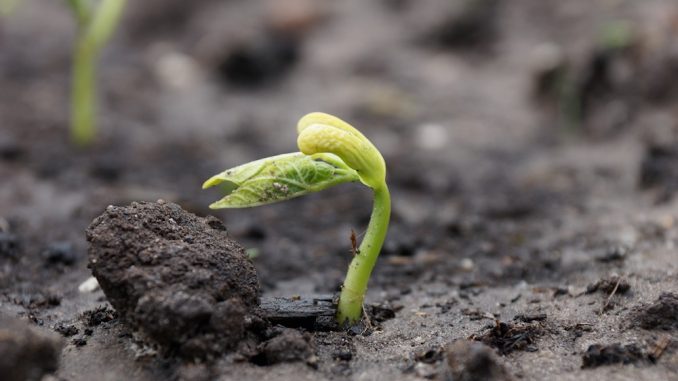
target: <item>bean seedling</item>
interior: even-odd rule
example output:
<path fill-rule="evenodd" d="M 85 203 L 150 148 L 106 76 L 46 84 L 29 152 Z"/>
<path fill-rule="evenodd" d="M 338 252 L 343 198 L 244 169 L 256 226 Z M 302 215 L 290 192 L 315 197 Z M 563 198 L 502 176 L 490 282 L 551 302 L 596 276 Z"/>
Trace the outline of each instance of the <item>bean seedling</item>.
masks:
<path fill-rule="evenodd" d="M 208 179 L 203 185 L 203 189 L 219 185 L 226 193 L 225 197 L 209 206 L 213 209 L 249 207 L 270 204 L 326 189 L 342 183 L 359 181 L 373 190 L 374 197 L 373 209 L 366 233 L 350 264 L 340 295 L 337 310 L 337 321 L 343 325 L 356 323 L 361 317 L 363 303 L 369 279 L 386 236 L 390 215 L 390 196 L 386 182 L 386 167 L 382 155 L 370 141 L 354 127 L 334 116 L 322 113 L 312 113 L 303 117 L 297 124 L 299 152 L 284 154 L 258 160 L 227 170 Z"/>
<path fill-rule="evenodd" d="M 78 27 L 77 38 L 73 55 L 71 101 L 71 137 L 74 143 L 81 146 L 89 145 L 95 136 L 96 130 L 96 115 L 95 84 L 96 60 L 101 50 L 114 31 L 124 8 L 126 0 L 100 0 L 95 6 L 91 0 L 67 0 L 77 22 Z"/>

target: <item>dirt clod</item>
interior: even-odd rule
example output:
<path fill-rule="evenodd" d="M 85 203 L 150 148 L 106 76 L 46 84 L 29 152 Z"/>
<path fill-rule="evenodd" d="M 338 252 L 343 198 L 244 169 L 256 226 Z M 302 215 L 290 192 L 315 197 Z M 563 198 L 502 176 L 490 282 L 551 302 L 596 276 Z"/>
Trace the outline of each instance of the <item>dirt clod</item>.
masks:
<path fill-rule="evenodd" d="M 658 189 L 663 193 L 667 195 L 674 193 L 678 188 L 678 150 L 674 144 L 649 144 L 646 150 L 641 166 L 640 173 L 640 186 L 645 189 L 654 188 Z"/>
<path fill-rule="evenodd" d="M 89 243 L 90 267 L 110 302 L 123 319 L 158 343 L 186 357 L 203 357 L 234 347 L 244 334 L 245 316 L 250 308 L 256 306 L 259 300 L 259 287 L 256 272 L 241 246 L 229 238 L 222 223 L 213 217 L 201 218 L 186 212 L 175 204 L 162 202 L 152 203 L 133 203 L 126 207 L 108 207 L 104 214 L 94 220 L 87 232 Z M 190 244 L 184 239 L 191 236 Z"/>
<path fill-rule="evenodd" d="M 514 379 L 506 369 L 500 358 L 496 355 L 492 349 L 481 343 L 465 340 L 458 340 L 447 346 L 446 351 L 449 378 L 454 380 L 465 381 L 479 380 L 498 381 L 507 381 Z"/>
<path fill-rule="evenodd" d="M 641 362 L 647 360 L 647 357 L 639 347 L 635 344 L 622 345 L 618 343 L 609 345 L 595 344 L 590 346 L 582 357 L 583 361 L 582 368 L 594 368 L 600 366 L 620 363 L 625 364 L 629 364 Z"/>
<path fill-rule="evenodd" d="M 19 242 L 18 238 L 14 235 L 10 233 L 0 231 L 0 259 L 5 258 L 17 259 L 19 255 Z"/>
<path fill-rule="evenodd" d="M 633 325 L 646 329 L 674 330 L 678 329 L 678 294 L 665 292 L 660 295 L 656 301 L 649 305 L 637 307 L 632 314 Z"/>
<path fill-rule="evenodd" d="M 384 304 L 374 304 L 365 306 L 366 312 L 372 322 L 379 323 L 395 318 L 396 314 L 397 307 L 392 307 L 388 305 Z"/>
<path fill-rule="evenodd" d="M 587 286 L 586 293 L 589 294 L 599 292 L 610 295 L 614 290 L 616 294 L 623 294 L 629 291 L 631 287 L 629 283 L 624 279 L 616 275 L 605 278 L 602 278 L 595 282 Z"/>
<path fill-rule="evenodd" d="M 279 331 L 275 336 L 260 345 L 260 353 L 252 359 L 252 362 L 259 365 L 271 365 L 284 362 L 306 361 L 307 362 L 312 358 L 315 352 L 314 346 L 311 342 L 311 336 L 293 329 L 285 328 Z"/>
<path fill-rule="evenodd" d="M 450 12 L 445 20 L 435 27 L 427 37 L 443 47 L 452 48 L 475 48 L 482 47 L 491 43 L 496 37 L 496 16 L 500 0 L 483 0 L 481 1 L 467 1 L 463 2 L 461 7 L 455 12 Z"/>
<path fill-rule="evenodd" d="M 56 334 L 40 331 L 17 319 L 0 316 L 0 373 L 3 381 L 22 381 L 41 380 L 44 375 L 56 371 L 58 367 L 58 359 L 61 351 L 62 341 Z"/>
<path fill-rule="evenodd" d="M 536 321 L 545 321 L 547 318 L 547 314 L 543 313 L 536 313 L 532 314 L 519 314 L 514 317 L 514 321 L 519 321 L 527 323 L 530 323 Z"/>
<path fill-rule="evenodd" d="M 65 337 L 70 337 L 75 335 L 79 333 L 79 329 L 74 325 L 70 324 L 65 324 L 61 323 L 54 327 L 55 331 Z"/>
<path fill-rule="evenodd" d="M 114 310 L 107 306 L 99 306 L 97 308 L 83 312 L 81 317 L 84 322 L 86 326 L 91 327 L 97 326 L 103 323 L 111 321 L 115 319 L 117 315 Z"/>
<path fill-rule="evenodd" d="M 472 335 L 470 340 L 478 341 L 497 349 L 500 354 L 504 355 L 517 350 L 534 352 L 537 351 L 536 342 L 536 338 L 542 334 L 543 330 L 541 326 L 537 323 L 516 323 L 496 321 L 495 325 L 491 327 L 488 331 L 480 335 Z"/>
<path fill-rule="evenodd" d="M 228 52 L 228 54 L 218 66 L 217 73 L 231 85 L 242 87 L 254 87 L 263 85 L 276 79 L 286 74 L 298 60 L 300 53 L 299 41 L 291 36 L 273 35 L 263 37 L 241 45 Z"/>
<path fill-rule="evenodd" d="M 78 254 L 71 242 L 54 242 L 46 247 L 43 251 L 42 255 L 46 262 L 50 264 L 62 264 L 68 266 L 75 264 L 79 258 Z"/>

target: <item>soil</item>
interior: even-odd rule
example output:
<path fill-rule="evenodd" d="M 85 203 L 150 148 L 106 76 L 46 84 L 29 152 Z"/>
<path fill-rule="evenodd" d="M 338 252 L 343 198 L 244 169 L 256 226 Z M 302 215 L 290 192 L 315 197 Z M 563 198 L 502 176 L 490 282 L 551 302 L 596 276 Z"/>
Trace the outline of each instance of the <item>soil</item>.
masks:
<path fill-rule="evenodd" d="M 37 330 L 21 320 L 2 315 L 0 319 L 0 372 L 3 376 L 3 380 L 13 381 L 32 380 L 41 380 L 43 376 L 57 370 L 62 346 L 62 342 L 56 334 Z"/>
<path fill-rule="evenodd" d="M 246 320 L 252 320 L 250 309 L 259 305 L 259 284 L 256 272 L 241 246 L 227 236 L 224 224 L 214 217 L 201 218 L 182 210 L 178 205 L 162 201 L 155 203 L 133 203 L 127 207 L 108 206 L 103 215 L 96 218 L 87 230 L 89 245 L 89 266 L 108 300 L 125 321 L 160 344 L 184 357 L 200 358 L 232 348 L 245 336 Z M 95 325 L 92 321 L 100 321 L 99 313 L 90 313 L 88 319 L 89 325 Z"/>
<path fill-rule="evenodd" d="M 490 0 L 486 1 L 402 0 L 323 2 L 303 0 L 253 1 L 129 1 L 121 26 L 100 60 L 98 136 L 94 145 L 83 149 L 71 146 L 68 136 L 68 98 L 70 54 L 76 28 L 62 1 L 22 0 L 9 15 L 0 15 L 0 270 L 0 313 L 31 327 L 30 346 L 39 345 L 38 333 L 62 336 L 58 369 L 43 359 L 27 358 L 14 369 L 42 369 L 60 380 L 149 380 L 406 380 L 492 377 L 496 379 L 553 380 L 678 380 L 676 300 L 678 293 L 678 156 L 674 148 L 678 142 L 678 7 L 674 0 Z M 253 209 L 210 211 L 206 206 L 221 197 L 218 190 L 200 191 L 201 182 L 220 171 L 251 160 L 296 150 L 295 121 L 311 110 L 336 114 L 360 128 L 384 154 L 393 203 L 392 226 L 366 295 L 368 319 L 350 330 L 339 330 L 326 319 L 351 257 L 351 232 L 362 235 L 371 211 L 370 191 L 355 183 L 283 203 Z M 316 318 L 303 321 L 263 313 L 270 300 Z M 247 281 L 242 288 L 232 283 L 236 263 Z M 171 254 L 173 260 L 154 265 L 153 256 Z M 100 277 L 102 289 L 85 282 L 93 273 Z M 106 256 L 113 258 L 103 266 L 90 260 Z M 623 360 L 638 353 L 643 361 Z M 132 218 L 133 209 L 148 219 Z M 3 320 L 0 329 L 14 325 Z"/>
<path fill-rule="evenodd" d="M 480 343 L 472 342 L 465 340 L 457 340 L 449 345 L 445 350 L 447 364 L 449 368 L 449 373 L 452 379 L 463 381 L 481 380 L 496 381 L 509 381 L 514 379 L 507 370 L 503 362 L 492 349 Z"/>

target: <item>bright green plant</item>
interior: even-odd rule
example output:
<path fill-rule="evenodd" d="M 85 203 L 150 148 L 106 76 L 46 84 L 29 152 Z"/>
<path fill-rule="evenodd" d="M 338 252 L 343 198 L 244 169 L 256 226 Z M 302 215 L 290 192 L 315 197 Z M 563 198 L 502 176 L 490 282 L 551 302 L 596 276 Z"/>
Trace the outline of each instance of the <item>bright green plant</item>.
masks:
<path fill-rule="evenodd" d="M 90 145 L 96 133 L 96 61 L 101 50 L 116 28 L 127 0 L 99 0 L 96 4 L 91 0 L 67 0 L 77 22 L 78 28 L 77 38 L 74 50 L 72 71 L 71 106 L 71 139 L 80 146 Z"/>
<path fill-rule="evenodd" d="M 390 215 L 390 195 L 385 181 L 386 169 L 383 157 L 373 144 L 359 131 L 347 123 L 333 116 L 321 113 L 312 113 L 303 117 L 298 124 L 298 146 L 301 152 L 285 154 L 262 159 L 227 170 L 207 180 L 203 185 L 203 189 L 218 185 L 227 193 L 225 197 L 209 206 L 214 209 L 225 208 L 239 208 L 263 205 L 286 200 L 313 192 L 317 192 L 342 183 L 359 181 L 373 190 L 374 200 L 372 215 L 365 235 L 350 265 L 340 294 L 337 317 L 339 324 L 352 324 L 360 320 L 363 303 L 369 279 L 386 236 Z"/>

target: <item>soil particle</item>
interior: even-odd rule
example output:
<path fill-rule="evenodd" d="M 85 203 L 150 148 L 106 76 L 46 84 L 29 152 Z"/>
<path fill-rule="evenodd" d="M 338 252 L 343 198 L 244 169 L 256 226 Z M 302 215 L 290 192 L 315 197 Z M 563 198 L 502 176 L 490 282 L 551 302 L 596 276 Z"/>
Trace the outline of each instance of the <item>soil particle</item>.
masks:
<path fill-rule="evenodd" d="M 514 379 L 506 369 L 500 358 L 496 355 L 492 349 L 481 343 L 465 340 L 457 340 L 446 347 L 447 373 L 449 379 L 461 381 L 483 380 L 494 381 L 507 381 Z"/>
<path fill-rule="evenodd" d="M 617 294 L 624 294 L 629 291 L 631 287 L 629 283 L 624 279 L 617 275 L 613 275 L 613 276 L 602 278 L 594 283 L 588 285 L 586 291 L 587 294 L 591 294 L 596 292 L 600 292 L 609 295 L 614 292 Z"/>
<path fill-rule="evenodd" d="M 402 308 L 402 306 L 397 306 L 395 307 L 384 304 L 373 304 L 365 306 L 365 311 L 373 323 L 381 323 L 388 320 L 395 318 L 396 314 L 396 311 Z"/>
<path fill-rule="evenodd" d="M 603 263 L 607 263 L 625 260 L 629 253 L 630 249 L 623 245 L 613 245 L 606 248 L 599 253 L 594 254 L 596 261 Z"/>
<path fill-rule="evenodd" d="M 59 324 L 54 327 L 54 331 L 55 331 L 65 337 L 70 337 L 75 335 L 79 333 L 79 329 L 75 326 L 76 325 L 59 323 Z"/>
<path fill-rule="evenodd" d="M 83 337 L 77 337 L 79 338 L 75 338 L 70 342 L 74 345 L 78 347 L 84 346 L 87 345 L 87 340 Z"/>
<path fill-rule="evenodd" d="M 648 145 L 641 165 L 640 174 L 640 187 L 646 189 L 652 188 L 657 189 L 666 197 L 678 190 L 678 148 L 673 144 L 653 144 Z"/>
<path fill-rule="evenodd" d="M 499 0 L 473 0 L 462 2 L 462 5 L 453 11 L 448 10 L 446 18 L 434 27 L 426 37 L 428 40 L 433 41 L 442 47 L 453 49 L 463 49 L 485 47 L 494 41 L 496 37 L 496 24 L 499 4 Z"/>
<path fill-rule="evenodd" d="M 103 323 L 109 322 L 116 319 L 117 315 L 114 310 L 107 306 L 100 306 L 92 310 L 85 311 L 81 316 L 81 318 L 84 322 L 86 326 L 91 327 L 99 326 Z"/>
<path fill-rule="evenodd" d="M 594 368 L 600 366 L 620 363 L 625 364 L 632 364 L 647 361 L 647 357 L 639 347 L 635 344 L 622 345 L 618 343 L 609 345 L 595 344 L 590 346 L 582 357 L 583 361 L 582 368 Z"/>
<path fill-rule="evenodd" d="M 434 364 L 442 360 L 444 356 L 444 350 L 440 347 L 426 347 L 422 348 L 414 352 L 414 360 L 418 362 L 429 364 Z"/>
<path fill-rule="evenodd" d="M 665 292 L 661 294 L 655 302 L 649 305 L 637 307 L 632 314 L 633 325 L 646 329 L 674 330 L 678 329 L 678 294 Z"/>
<path fill-rule="evenodd" d="M 497 349 L 501 355 L 505 355 L 516 350 L 533 352 L 538 350 L 535 344 L 537 338 L 543 333 L 543 329 L 539 323 L 519 323 L 501 322 L 497 320 L 494 326 L 490 327 L 488 331 L 479 335 L 471 335 L 470 340 L 478 341 Z"/>
<path fill-rule="evenodd" d="M 531 314 L 519 314 L 514 317 L 514 321 L 520 321 L 526 323 L 530 323 L 536 321 L 545 321 L 547 318 L 547 314 L 543 313 L 535 313 Z"/>
<path fill-rule="evenodd" d="M 30 310 L 44 308 L 52 308 L 61 304 L 62 296 L 50 290 L 37 290 L 39 291 L 22 293 L 16 295 L 11 299 L 14 304 L 22 306 Z"/>
<path fill-rule="evenodd" d="M 18 259 L 19 255 L 20 248 L 19 241 L 18 237 L 13 234 L 6 232 L 0 231 L 0 259 L 5 258 L 9 258 L 14 260 Z"/>
<path fill-rule="evenodd" d="M 260 353 L 250 361 L 258 365 L 271 365 L 284 362 L 306 361 L 307 362 L 312 361 L 315 352 L 315 348 L 311 341 L 312 338 L 310 334 L 287 328 L 283 328 L 278 331 L 275 336 L 260 345 L 259 347 Z"/>
<path fill-rule="evenodd" d="M 217 71 L 220 76 L 231 85 L 242 87 L 255 87 L 263 85 L 280 78 L 298 61 L 300 53 L 300 45 L 298 39 L 292 36 L 271 34 L 233 48 L 218 66 Z"/>
<path fill-rule="evenodd" d="M 7 161 L 15 161 L 21 158 L 25 153 L 24 148 L 17 142 L 11 139 L 4 138 L 0 140 L 0 159 Z"/>
<path fill-rule="evenodd" d="M 61 351 L 62 341 L 56 334 L 41 331 L 30 326 L 21 320 L 0 316 L 0 374 L 4 381 L 23 381 L 40 380 L 44 375 L 55 371 L 58 367 L 58 359 Z"/>
<path fill-rule="evenodd" d="M 56 242 L 47 246 L 42 252 L 42 256 L 48 264 L 62 264 L 68 266 L 75 264 L 78 260 L 80 258 L 74 246 L 71 242 Z"/>
<path fill-rule="evenodd" d="M 161 201 L 155 203 L 134 203 L 126 207 L 109 206 L 104 214 L 94 220 L 86 233 L 90 244 L 90 267 L 110 302 L 124 320 L 166 348 L 190 358 L 204 357 L 232 348 L 244 336 L 246 313 L 259 302 L 259 287 L 256 272 L 241 246 L 229 238 L 222 223 L 214 217 L 200 218 L 181 209 L 178 205 Z M 191 236 L 190 244 L 184 239 Z"/>
<path fill-rule="evenodd" d="M 124 169 L 121 157 L 119 155 L 105 154 L 94 159 L 89 170 L 92 176 L 105 182 L 112 183 L 118 180 L 121 176 Z"/>
<path fill-rule="evenodd" d="M 340 349 L 336 351 L 335 351 L 332 356 L 333 358 L 339 361 L 350 361 L 353 357 L 353 355 L 351 351 L 347 349 Z"/>

